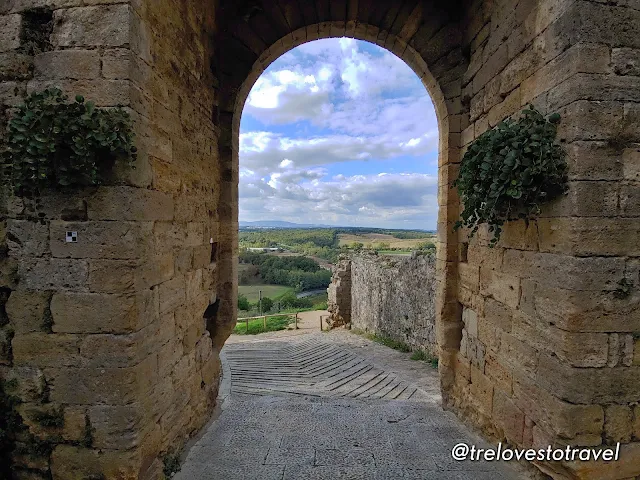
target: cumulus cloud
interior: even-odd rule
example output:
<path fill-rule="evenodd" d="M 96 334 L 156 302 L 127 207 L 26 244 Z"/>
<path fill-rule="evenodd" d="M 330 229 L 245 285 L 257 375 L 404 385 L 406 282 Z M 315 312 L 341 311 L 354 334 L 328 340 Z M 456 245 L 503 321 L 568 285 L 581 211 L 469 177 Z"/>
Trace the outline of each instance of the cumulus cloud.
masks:
<path fill-rule="evenodd" d="M 364 42 L 344 38 L 314 41 L 296 48 L 279 59 L 266 70 L 253 87 L 244 108 L 242 123 L 251 122 L 253 129 L 241 127 L 240 146 L 240 218 L 245 221 L 269 218 L 320 223 L 386 225 L 410 227 L 431 228 L 435 226 L 437 184 L 435 166 L 432 174 L 388 173 L 395 158 L 415 158 L 415 162 L 428 162 L 427 157 L 435 158 L 438 142 L 437 124 L 432 102 L 417 76 L 399 59 L 390 53 Z M 335 176 L 336 166 L 363 160 L 377 166 L 378 172 L 369 168 L 361 175 Z"/>

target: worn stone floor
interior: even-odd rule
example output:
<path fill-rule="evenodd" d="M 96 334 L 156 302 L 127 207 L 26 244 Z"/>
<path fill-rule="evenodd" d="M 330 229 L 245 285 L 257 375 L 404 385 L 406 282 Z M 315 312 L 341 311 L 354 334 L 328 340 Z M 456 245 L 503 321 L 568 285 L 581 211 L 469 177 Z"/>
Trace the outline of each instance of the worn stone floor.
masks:
<path fill-rule="evenodd" d="M 451 459 L 451 448 L 461 442 L 486 448 L 486 443 L 468 430 L 450 413 L 440 409 L 437 372 L 427 364 L 409 360 L 408 356 L 345 331 L 319 333 L 319 325 L 316 332 L 295 335 L 236 337 L 223 349 L 224 376 L 221 391 L 222 411 L 189 450 L 181 469 L 173 478 L 177 480 L 364 479 L 438 479 L 451 480 L 474 479 L 501 480 L 523 478 L 513 465 L 491 462 L 461 462 Z"/>

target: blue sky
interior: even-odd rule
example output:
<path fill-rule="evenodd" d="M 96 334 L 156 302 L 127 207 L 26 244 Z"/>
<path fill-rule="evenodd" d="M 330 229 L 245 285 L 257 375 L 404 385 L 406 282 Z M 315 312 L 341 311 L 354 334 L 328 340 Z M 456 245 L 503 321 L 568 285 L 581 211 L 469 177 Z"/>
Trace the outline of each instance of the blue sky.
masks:
<path fill-rule="evenodd" d="M 342 38 L 319 40 L 302 45 L 286 53 L 269 66 L 253 87 L 245 105 L 241 121 L 240 148 L 240 221 L 275 220 L 348 226 L 435 229 L 437 214 L 437 121 L 431 100 L 420 80 L 404 62 L 388 51 L 368 42 Z"/>

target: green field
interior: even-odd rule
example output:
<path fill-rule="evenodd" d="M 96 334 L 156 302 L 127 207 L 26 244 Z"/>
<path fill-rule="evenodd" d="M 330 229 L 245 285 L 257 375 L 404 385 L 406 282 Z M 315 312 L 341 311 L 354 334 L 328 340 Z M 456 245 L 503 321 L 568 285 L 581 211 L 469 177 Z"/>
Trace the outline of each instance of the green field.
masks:
<path fill-rule="evenodd" d="M 260 284 L 255 285 L 239 285 L 238 289 L 238 293 L 246 296 L 249 301 L 254 303 L 259 300 L 259 291 L 262 290 L 262 297 L 268 297 L 274 300 L 279 297 L 288 292 L 294 292 L 294 288 L 287 286 L 276 285 Z"/>
<path fill-rule="evenodd" d="M 277 331 L 289 328 L 289 325 L 294 323 L 294 319 L 290 316 L 279 316 L 267 318 L 267 327 L 265 331 L 264 327 L 264 323 L 263 319 L 249 320 L 249 329 L 247 333 L 246 322 L 239 319 L 233 331 L 234 334 L 244 335 L 246 334 L 253 335 L 271 331 Z"/>

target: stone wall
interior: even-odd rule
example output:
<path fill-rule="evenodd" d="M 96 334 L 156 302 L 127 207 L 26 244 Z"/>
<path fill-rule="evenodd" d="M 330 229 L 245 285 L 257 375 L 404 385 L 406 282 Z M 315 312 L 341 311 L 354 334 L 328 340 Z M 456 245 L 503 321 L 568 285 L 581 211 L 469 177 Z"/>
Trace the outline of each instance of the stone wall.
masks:
<path fill-rule="evenodd" d="M 463 77 L 461 100 L 468 107 L 468 126 L 460 133 L 463 147 L 496 123 L 531 103 L 544 112 L 562 114 L 559 137 L 568 154 L 570 187 L 568 195 L 544 207 L 538 222 L 509 222 L 496 248 L 488 248 L 489 233 L 484 229 L 471 241 L 461 231 L 457 289 L 449 295 L 462 305 L 460 316 L 463 328 L 459 349 L 443 355 L 445 403 L 495 436 L 521 446 L 572 445 L 597 446 L 623 442 L 620 462 L 591 464 L 578 462 L 540 466 L 556 478 L 625 478 L 640 475 L 640 433 L 638 429 L 640 390 L 640 366 L 638 362 L 640 319 L 639 265 L 640 202 L 639 198 L 640 86 L 640 10 L 636 2 L 553 1 L 532 2 L 520 1 L 474 2 L 465 31 L 471 62 Z M 623 279 L 634 285 L 628 292 L 621 288 Z M 454 219 L 449 219 L 438 228 L 450 228 Z"/>
<path fill-rule="evenodd" d="M 640 347 L 639 154 L 640 10 L 635 0 L 461 0 L 293 1 L 197 0 L 8 0 L 0 3 L 0 124 L 28 91 L 55 84 L 104 106 L 125 105 L 134 117 L 141 155 L 135 171 L 119 167 L 110 184 L 73 195 L 45 195 L 37 210 L 5 195 L 1 226 L 0 351 L 3 379 L 17 378 L 22 412 L 32 435 L 51 441 L 37 454 L 18 457 L 18 477 L 66 479 L 102 475 L 106 478 L 150 478 L 160 470 L 160 458 L 205 422 L 213 404 L 219 369 L 217 352 L 230 332 L 235 318 L 240 115 L 254 80 L 282 53 L 308 40 L 343 35 L 374 42 L 401 57 L 421 77 L 433 100 L 439 123 L 439 196 L 435 316 L 443 404 L 496 437 L 521 445 L 623 443 L 621 462 L 540 466 L 571 478 L 626 478 L 640 475 L 640 411 Z M 560 136 L 570 159 L 570 194 L 545 207 L 538 222 L 508 224 L 497 247 L 490 250 L 486 230 L 469 242 L 465 232 L 451 229 L 461 209 L 453 184 L 464 148 L 483 132 L 531 102 L 543 111 L 562 113 Z M 29 411 L 62 407 L 65 427 L 41 429 Z M 219 298 L 218 316 L 204 324 L 202 311 Z M 64 244 L 60 235 L 69 228 L 79 233 L 78 244 Z"/>
<path fill-rule="evenodd" d="M 23 201 L 4 192 L 2 227 L 2 311 L 0 375 L 22 402 L 17 408 L 29 430 L 19 434 L 14 469 L 15 478 L 43 479 L 128 478 L 156 478 L 162 473 L 162 455 L 175 452 L 206 421 L 213 408 L 218 385 L 219 362 L 202 314 L 216 295 L 218 280 L 213 248 L 219 240 L 217 210 L 220 176 L 215 161 L 217 153 L 211 71 L 213 7 L 197 1 L 128 2 L 34 1 L 4 1 L 0 6 L 0 97 L 2 128 L 10 111 L 27 93 L 50 86 L 62 87 L 72 98 L 79 93 L 103 107 L 120 105 L 128 108 L 134 121 L 139 155 L 135 171 L 118 165 L 109 184 L 68 195 L 43 192 L 38 202 Z M 42 426 L 42 412 L 63 417 L 60 426 Z M 64 243 L 65 231 L 77 231 L 78 243 Z M 32 8 L 46 3 L 47 9 Z"/>
<path fill-rule="evenodd" d="M 340 262 L 335 269 L 334 277 L 329 288 L 329 310 L 333 317 L 332 306 L 344 318 L 349 318 L 351 328 L 356 329 L 386 337 L 405 343 L 413 349 L 420 349 L 437 356 L 435 328 L 435 260 L 432 256 L 426 255 L 407 257 L 396 257 L 371 254 L 354 255 Z M 348 295 L 348 311 L 345 299 Z M 332 326 L 339 324 L 339 322 L 332 322 Z"/>
<path fill-rule="evenodd" d="M 351 324 L 352 292 L 352 285 L 351 268 L 352 262 L 350 257 L 345 258 L 341 257 L 336 265 L 332 267 L 332 277 L 331 282 L 327 290 L 328 294 L 328 311 L 330 315 L 328 319 L 329 326 L 332 328 Z"/>

